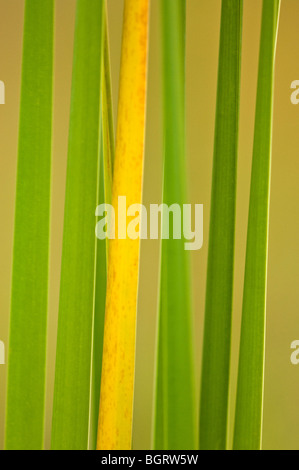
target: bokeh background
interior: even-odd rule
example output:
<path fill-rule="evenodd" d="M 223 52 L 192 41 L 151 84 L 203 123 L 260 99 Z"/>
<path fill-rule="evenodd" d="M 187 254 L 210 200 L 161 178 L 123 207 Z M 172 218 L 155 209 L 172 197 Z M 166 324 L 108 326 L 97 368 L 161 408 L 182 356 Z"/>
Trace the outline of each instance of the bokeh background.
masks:
<path fill-rule="evenodd" d="M 299 449 L 299 367 L 290 363 L 290 343 L 299 337 L 299 197 L 299 132 L 299 107 L 290 103 L 290 83 L 299 77 L 299 34 L 298 30 L 299 0 L 282 0 L 277 52 L 275 94 L 269 260 L 264 423 L 263 444 L 264 449 Z M 204 203 L 204 246 L 200 251 L 192 253 L 194 305 L 198 383 L 200 375 L 211 181 L 221 0 L 187 0 L 187 157 L 190 203 Z M 24 0 L 0 0 L 0 78 L 6 85 L 6 104 L 0 107 L 0 339 L 4 341 L 8 351 L 8 336 L 18 132 Z M 56 0 L 56 15 L 54 115 L 50 284 L 47 399 L 46 424 L 46 448 L 50 442 L 52 392 L 53 388 L 64 200 L 75 8 L 76 0 Z M 261 11 L 262 0 L 244 0 L 242 74 L 237 209 L 235 281 L 233 324 L 230 417 L 230 428 L 232 430 L 236 381 L 250 178 Z M 138 318 L 136 378 L 134 413 L 134 447 L 138 449 L 150 448 L 152 413 L 157 301 L 159 242 L 150 240 L 142 242 Z M 161 201 L 162 122 L 161 109 L 161 69 L 159 7 L 160 0 L 152 0 L 151 15 L 146 150 L 145 161 L 144 204 Z M 117 115 L 118 81 L 122 27 L 123 0 L 108 0 L 108 7 L 115 120 Z M 6 366 L 0 366 L 0 449 L 3 445 L 6 380 Z"/>

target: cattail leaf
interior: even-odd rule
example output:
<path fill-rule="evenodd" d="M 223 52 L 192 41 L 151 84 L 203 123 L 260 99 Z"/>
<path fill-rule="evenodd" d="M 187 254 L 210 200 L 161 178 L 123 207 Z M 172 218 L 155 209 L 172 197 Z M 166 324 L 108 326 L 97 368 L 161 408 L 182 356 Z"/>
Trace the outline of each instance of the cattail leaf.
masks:
<path fill-rule="evenodd" d="M 97 240 L 96 274 L 95 293 L 95 306 L 94 321 L 93 344 L 92 380 L 91 393 L 90 425 L 89 448 L 93 450 L 96 449 L 99 408 L 101 377 L 103 345 L 105 309 L 106 297 L 107 275 L 107 247 L 106 240 Z M 103 140 L 103 135 L 101 138 L 99 184 L 99 192 L 98 205 L 105 203 L 104 187 Z"/>
<path fill-rule="evenodd" d="M 216 113 L 211 205 L 206 297 L 203 354 L 201 385 L 200 418 L 200 449 L 226 449 L 230 358 L 233 286 L 236 195 L 239 107 L 242 18 L 243 0 L 223 0 L 222 4 Z"/>
<path fill-rule="evenodd" d="M 108 243 L 108 239 L 104 240 L 97 240 L 96 282 L 95 291 L 95 304 L 94 327 L 92 385 L 90 435 L 90 449 L 96 449 L 97 438 L 101 379 L 105 312 L 107 279 Z M 114 156 L 115 150 L 112 97 L 110 58 L 107 16 L 107 7 L 106 7 L 104 23 L 103 53 L 102 82 L 101 138 L 100 159 L 99 186 L 99 195 L 98 204 L 111 204 L 112 200 L 112 187 Z"/>
<path fill-rule="evenodd" d="M 185 250 L 184 239 L 173 239 L 172 226 L 169 239 L 162 239 L 159 327 L 158 345 L 154 442 L 154 449 L 195 449 L 197 444 L 194 355 L 193 324 L 191 305 L 191 291 L 190 264 L 189 253 Z M 187 203 L 186 196 L 185 102 L 185 48 L 186 0 L 161 0 L 163 64 L 164 124 L 164 177 L 163 202 L 169 206 L 178 203 L 183 214 L 183 204 Z"/>
<path fill-rule="evenodd" d="M 60 295 L 54 396 L 52 435 L 52 449 L 87 449 L 89 429 L 91 385 L 92 344 L 94 321 L 95 274 L 96 262 L 95 211 L 98 201 L 98 184 L 100 137 L 100 111 L 103 17 L 103 0 L 77 0 L 74 52 L 67 175 Z"/>
<path fill-rule="evenodd" d="M 107 17 L 104 26 L 104 46 L 103 59 L 102 88 L 102 104 L 103 134 L 103 144 L 104 166 L 104 175 L 105 197 L 106 203 L 111 203 L 112 199 L 112 188 L 113 172 L 115 148 L 114 133 L 113 114 L 112 93 L 111 80 L 110 57 L 109 45 L 108 28 Z"/>
<path fill-rule="evenodd" d="M 15 217 L 12 288 L 8 366 L 8 384 L 7 393 L 5 449 L 39 450 L 43 448 L 45 393 L 48 283 L 49 233 L 51 165 L 52 105 L 54 0 L 27 0 L 25 6 L 21 99 Z"/>
<path fill-rule="evenodd" d="M 271 156 L 272 136 L 273 101 L 275 55 L 278 26 L 280 0 L 264 0 L 263 4 L 258 77 L 255 126 L 252 166 L 250 199 L 248 225 L 243 304 L 237 394 L 234 439 L 234 449 L 257 450 L 261 447 L 264 377 L 265 334 L 268 240 Z"/>
<path fill-rule="evenodd" d="M 113 178 L 112 203 L 115 211 L 115 226 L 116 238 L 109 240 L 109 253 L 107 295 L 106 306 L 100 406 L 99 420 L 98 449 L 105 450 L 126 450 L 131 448 L 135 355 L 135 346 L 138 278 L 139 266 L 139 239 L 133 240 L 129 238 L 123 239 L 118 238 L 118 196 L 126 196 L 126 205 L 141 204 L 144 145 L 147 57 L 149 0 L 125 0 L 119 99 L 117 134 Z"/>

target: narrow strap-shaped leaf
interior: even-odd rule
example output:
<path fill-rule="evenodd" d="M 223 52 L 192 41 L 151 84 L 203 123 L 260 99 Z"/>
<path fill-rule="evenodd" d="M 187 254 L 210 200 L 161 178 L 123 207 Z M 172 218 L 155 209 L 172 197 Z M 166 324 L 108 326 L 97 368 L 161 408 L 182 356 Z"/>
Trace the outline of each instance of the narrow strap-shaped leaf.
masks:
<path fill-rule="evenodd" d="M 6 414 L 6 426 L 5 445 L 6 449 L 29 449 L 38 450 L 43 448 L 45 389 L 47 316 L 50 201 L 51 162 L 52 104 L 53 48 L 54 0 L 26 0 L 25 12 L 22 77 L 16 198 L 10 330 L 8 365 L 8 380 Z"/>
<path fill-rule="evenodd" d="M 108 240 L 97 240 L 96 284 L 95 289 L 95 305 L 94 326 L 92 383 L 90 437 L 90 448 L 95 450 L 97 441 L 100 393 L 103 347 L 104 327 L 106 296 L 107 276 L 108 244 Z M 107 5 L 105 9 L 103 48 L 102 88 L 101 133 L 100 163 L 99 182 L 99 194 L 98 205 L 105 203 L 112 204 L 112 187 L 113 169 L 115 148 L 114 135 L 111 80 L 110 60 L 108 28 L 107 17 Z"/>
<path fill-rule="evenodd" d="M 169 233 L 171 238 L 162 240 L 160 301 L 156 396 L 156 415 L 154 435 L 154 448 L 159 449 L 195 449 L 197 444 L 194 354 L 193 332 L 191 302 L 189 253 L 184 248 L 184 239 L 173 239 L 173 233 Z M 164 127 L 164 179 L 163 202 L 169 206 L 179 204 L 182 212 L 186 197 L 186 174 L 185 125 L 185 48 L 186 0 L 161 0 L 163 61 Z"/>
<path fill-rule="evenodd" d="M 240 81 L 241 44 L 242 22 L 242 0 L 223 0 L 222 3 L 216 111 L 214 152 L 212 186 L 208 260 L 204 336 L 201 388 L 200 415 L 200 449 L 226 449 L 230 358 L 232 307 L 234 262 L 235 220 L 238 136 Z"/>
<path fill-rule="evenodd" d="M 265 333 L 267 270 L 269 212 L 270 182 L 272 133 L 273 101 L 274 70 L 276 42 L 277 36 L 280 0 L 264 0 L 263 5 L 258 78 L 254 140 L 250 197 L 243 302 L 240 351 L 234 439 L 234 449 L 256 450 L 261 448 L 264 375 Z"/>
<path fill-rule="evenodd" d="M 100 107 L 103 4 L 103 0 L 77 0 L 77 8 L 75 32 L 73 74 L 71 104 L 66 192 L 62 261 L 55 380 L 53 414 L 52 449 L 87 449 L 88 444 L 93 327 L 96 254 L 95 219 L 94 215 L 98 200 L 98 169 L 100 142 Z"/>
<path fill-rule="evenodd" d="M 107 12 L 106 15 L 106 20 L 104 24 L 105 28 L 104 33 L 104 50 L 102 80 L 102 108 L 103 130 L 103 144 L 104 166 L 105 203 L 111 204 L 112 200 L 112 186 L 113 172 L 115 149 L 114 135 L 113 112 L 112 96 L 111 77 L 110 61 L 109 40 L 108 33 Z"/>
<path fill-rule="evenodd" d="M 126 450 L 131 448 L 135 355 L 135 347 L 139 251 L 139 240 L 125 239 L 118 238 L 118 214 L 122 217 L 127 215 L 118 211 L 118 196 L 126 196 L 127 206 L 141 203 L 144 144 L 146 85 L 148 31 L 149 0 L 125 0 L 119 99 L 117 135 L 113 180 L 112 202 L 115 212 L 115 226 L 116 238 L 109 241 L 109 254 L 108 275 L 101 390 L 98 441 L 98 450 Z"/>
<path fill-rule="evenodd" d="M 90 425 L 89 448 L 93 450 L 96 448 L 98 424 L 100 394 L 101 376 L 103 347 L 104 327 L 107 280 L 107 245 L 106 240 L 97 240 L 96 276 L 95 289 L 95 306 L 94 321 L 93 344 L 92 380 L 91 393 Z M 104 186 L 104 164 L 103 160 L 104 156 L 103 147 L 103 134 L 101 138 L 99 184 L 99 194 L 98 205 L 105 203 Z"/>

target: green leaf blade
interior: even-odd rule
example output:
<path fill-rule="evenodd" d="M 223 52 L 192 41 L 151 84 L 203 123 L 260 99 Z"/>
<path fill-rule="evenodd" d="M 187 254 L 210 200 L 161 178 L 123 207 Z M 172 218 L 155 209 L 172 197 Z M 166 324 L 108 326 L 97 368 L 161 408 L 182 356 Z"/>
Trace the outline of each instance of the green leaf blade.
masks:
<path fill-rule="evenodd" d="M 230 358 L 234 260 L 236 192 L 238 137 L 241 49 L 242 29 L 242 16 L 243 4 L 242 0 L 223 0 L 222 4 L 216 114 L 211 206 L 208 261 L 205 316 L 200 409 L 200 449 L 213 450 L 226 449 Z"/>
<path fill-rule="evenodd" d="M 90 437 L 90 448 L 95 451 L 97 440 L 99 409 L 101 381 L 105 315 L 106 299 L 108 254 L 108 239 L 104 240 L 97 240 L 96 282 L 95 289 L 95 304 L 94 327 L 93 353 L 92 386 L 92 395 Z M 100 159 L 99 184 L 99 196 L 98 205 L 105 203 L 112 204 L 112 191 L 113 169 L 115 149 L 115 143 L 113 119 L 112 94 L 109 41 L 107 15 L 107 11 L 105 11 L 103 41 L 103 55 L 101 107 L 101 136 Z"/>
<path fill-rule="evenodd" d="M 169 233 L 171 238 L 162 240 L 161 267 L 160 308 L 156 388 L 156 407 L 154 445 L 154 449 L 195 449 L 197 440 L 195 390 L 194 350 L 190 282 L 190 264 L 189 253 L 184 248 L 184 239 L 177 240 L 172 238 L 173 233 Z M 185 48 L 186 4 L 185 0 L 163 0 L 161 4 L 162 22 L 164 114 L 164 179 L 163 202 L 169 206 L 179 204 L 182 209 L 186 201 L 185 124 Z"/>
<path fill-rule="evenodd" d="M 275 53 L 278 25 L 280 0 L 264 0 L 263 4 L 257 93 L 255 126 L 249 211 L 243 302 L 239 364 L 234 439 L 234 449 L 256 450 L 261 448 L 263 400 L 264 376 L 265 335 L 266 303 L 267 271 L 269 220 L 270 182 L 271 164 L 272 127 L 273 113 L 273 97 Z"/>
<path fill-rule="evenodd" d="M 96 450 L 99 410 L 101 379 L 102 360 L 103 350 L 104 328 L 106 298 L 107 276 L 107 245 L 106 240 L 97 240 L 96 274 L 95 295 L 95 304 L 93 342 L 92 382 L 91 395 L 90 433 L 89 446 L 92 450 Z M 99 197 L 98 204 L 105 204 L 104 186 L 103 137 L 101 138 L 99 186 Z"/>
<path fill-rule="evenodd" d="M 111 77 L 110 58 L 109 41 L 108 30 L 107 11 L 104 26 L 104 44 L 103 59 L 102 88 L 102 98 L 103 138 L 103 148 L 104 176 L 105 200 L 107 204 L 111 204 L 112 200 L 112 189 L 113 171 L 115 151 L 115 141 L 114 128 L 113 113 L 112 92 Z"/>
<path fill-rule="evenodd" d="M 54 397 L 52 439 L 52 449 L 87 449 L 90 417 L 92 345 L 94 322 L 94 300 L 96 259 L 95 210 L 98 200 L 98 183 L 100 136 L 100 107 L 103 19 L 103 0 L 78 0 L 75 34 L 73 75 L 67 177 L 61 279 Z"/>
<path fill-rule="evenodd" d="M 9 450 L 38 450 L 43 449 L 46 366 L 48 282 L 51 162 L 53 66 L 54 20 L 54 0 L 46 0 L 42 3 L 38 0 L 26 0 L 25 12 L 20 119 L 15 220 L 12 289 L 8 367 L 8 376 L 6 416 L 5 448 Z"/>

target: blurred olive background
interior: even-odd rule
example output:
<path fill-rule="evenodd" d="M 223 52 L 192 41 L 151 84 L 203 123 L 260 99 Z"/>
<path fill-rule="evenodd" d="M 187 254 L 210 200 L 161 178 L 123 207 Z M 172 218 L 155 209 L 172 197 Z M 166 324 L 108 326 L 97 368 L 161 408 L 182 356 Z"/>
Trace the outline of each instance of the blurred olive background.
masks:
<path fill-rule="evenodd" d="M 299 337 L 299 231 L 298 210 L 299 142 L 298 138 L 299 107 L 290 103 L 290 83 L 299 77 L 298 0 L 282 0 L 276 68 L 269 259 L 265 396 L 263 445 L 265 449 L 299 449 L 299 407 L 298 402 L 299 368 L 290 363 L 290 343 Z M 187 0 L 187 155 L 190 203 L 204 203 L 204 246 L 201 250 L 192 254 L 197 368 L 199 384 L 205 287 L 216 90 L 220 14 L 221 0 Z M 17 151 L 24 0 L 0 0 L 0 78 L 6 85 L 6 104 L 0 107 L 0 340 L 4 341 L 8 351 L 8 337 Z M 51 239 L 48 363 L 46 429 L 46 447 L 50 443 L 51 409 L 54 371 L 65 183 L 75 7 L 76 0 L 56 0 L 55 70 Z M 243 44 L 236 242 L 235 283 L 232 354 L 230 424 L 232 430 L 238 353 L 252 148 L 261 11 L 262 0 L 244 0 Z M 145 449 L 150 448 L 152 413 L 157 300 L 159 243 L 155 241 L 142 241 L 138 319 L 135 405 L 134 410 L 134 448 Z M 161 198 L 162 122 L 161 109 L 161 69 L 159 7 L 160 0 L 152 0 L 151 17 L 146 152 L 145 163 L 144 204 L 159 202 Z M 112 74 L 115 118 L 117 111 L 118 81 L 122 28 L 123 0 L 108 0 Z M 0 449 L 3 443 L 6 378 L 6 366 L 0 366 Z M 217 343 L 210 346 L 217 349 Z"/>

